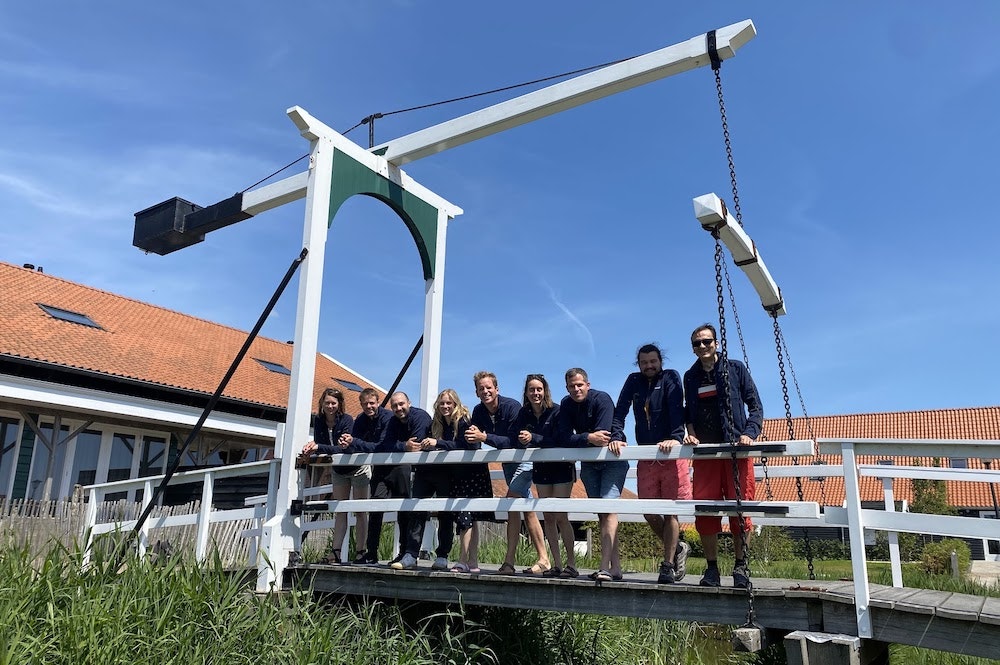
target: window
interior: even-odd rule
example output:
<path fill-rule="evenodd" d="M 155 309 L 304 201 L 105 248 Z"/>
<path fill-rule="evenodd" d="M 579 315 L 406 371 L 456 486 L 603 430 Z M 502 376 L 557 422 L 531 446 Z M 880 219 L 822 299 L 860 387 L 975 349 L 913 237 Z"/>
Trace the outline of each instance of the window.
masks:
<path fill-rule="evenodd" d="M 353 391 L 360 392 L 363 390 L 363 387 L 355 382 L 344 379 L 340 379 L 334 378 L 335 382 L 336 381 L 346 388 Z"/>
<path fill-rule="evenodd" d="M 950 468 L 959 469 L 964 469 L 968 468 L 968 462 L 967 458 L 949 458 L 949 464 Z"/>
<path fill-rule="evenodd" d="M 40 303 L 36 303 L 41 309 L 54 318 L 69 322 L 103 330 L 103 328 L 86 315 L 81 313 L 71 311 Z"/>
<path fill-rule="evenodd" d="M 290 369 L 278 363 L 273 362 L 256 358 L 253 359 L 270 371 L 281 374 L 287 375 L 291 375 Z"/>
<path fill-rule="evenodd" d="M 10 486 L 12 471 L 15 465 L 14 463 L 18 453 L 17 448 L 20 421 L 10 418 L 0 417 L 0 499 L 6 498 Z"/>
<path fill-rule="evenodd" d="M 894 460 L 890 459 L 882 459 L 877 461 L 877 464 L 880 465 L 887 466 L 891 466 L 895 464 Z"/>

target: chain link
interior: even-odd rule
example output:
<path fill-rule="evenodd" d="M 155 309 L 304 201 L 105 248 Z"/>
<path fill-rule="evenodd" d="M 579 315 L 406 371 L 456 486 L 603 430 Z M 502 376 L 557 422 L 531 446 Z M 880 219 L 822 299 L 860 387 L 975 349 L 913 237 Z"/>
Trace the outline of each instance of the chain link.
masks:
<path fill-rule="evenodd" d="M 795 440 L 795 435 L 789 397 L 782 342 L 782 335 L 778 320 L 777 313 L 772 313 L 774 336 L 784 405 L 787 430 L 789 440 Z M 815 576 L 812 546 L 807 527 L 802 525 L 801 530 L 803 536 L 809 573 L 809 580 L 816 580 Z M 804 501 L 804 490 L 801 476 L 795 476 L 795 484 L 799 503 Z M 793 456 L 792 461 L 795 466 L 799 464 L 798 456 Z"/>
<path fill-rule="evenodd" d="M 726 328 L 725 301 L 723 286 L 723 273 L 724 257 L 718 229 L 711 231 L 715 242 L 715 264 L 716 292 L 719 320 L 718 363 L 722 388 L 719 398 L 723 405 L 723 432 L 727 439 L 730 433 L 735 434 L 734 407 L 730 399 Z M 742 492 L 737 454 L 738 441 L 730 441 L 737 521 L 742 543 L 742 555 L 748 580 L 748 600 L 747 625 L 755 625 L 755 615 L 754 594 L 750 566 L 750 553 L 742 501 Z"/>
<path fill-rule="evenodd" d="M 721 69 L 715 69 L 714 71 L 725 147 L 730 175 L 733 198 L 733 209 L 737 220 L 742 229 L 743 223 L 735 167 L 727 118 L 724 100 L 721 75 Z"/>

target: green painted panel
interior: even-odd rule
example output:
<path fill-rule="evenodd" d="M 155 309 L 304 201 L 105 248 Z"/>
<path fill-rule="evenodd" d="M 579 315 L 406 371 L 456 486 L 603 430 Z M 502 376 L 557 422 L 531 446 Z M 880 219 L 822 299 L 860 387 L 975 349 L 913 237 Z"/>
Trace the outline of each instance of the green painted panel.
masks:
<path fill-rule="evenodd" d="M 16 499 L 21 499 L 25 498 L 29 477 L 30 465 L 36 438 L 34 431 L 25 423 L 22 431 L 22 435 L 19 450 L 14 482 L 11 493 L 11 498 Z M 35 423 L 39 422 L 37 414 L 27 414 Z"/>
<path fill-rule="evenodd" d="M 333 173 L 330 203 L 330 223 L 341 205 L 350 197 L 359 194 L 373 197 L 387 204 L 404 221 L 416 244 L 420 255 L 425 279 L 433 279 L 436 269 L 435 261 L 438 217 L 438 209 L 417 197 L 339 150 L 334 150 L 333 161 Z"/>

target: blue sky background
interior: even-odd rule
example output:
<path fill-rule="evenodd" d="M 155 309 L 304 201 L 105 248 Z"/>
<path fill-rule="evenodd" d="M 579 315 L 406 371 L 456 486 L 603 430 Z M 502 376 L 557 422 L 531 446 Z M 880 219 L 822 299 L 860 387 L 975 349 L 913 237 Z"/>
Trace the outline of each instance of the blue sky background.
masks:
<path fill-rule="evenodd" d="M 745 223 L 784 294 L 789 314 L 780 320 L 810 415 L 996 405 L 1000 362 L 991 350 L 998 331 L 995 203 L 1000 83 L 1000 5 L 994 2 L 684 3 L 617 2 L 302 2 L 286 9 L 277 3 L 61 3 L 0 3 L 0 260 L 43 265 L 47 273 L 248 330 L 301 245 L 303 201 L 209 235 L 201 245 L 161 258 L 132 248 L 133 213 L 174 195 L 205 205 L 226 198 L 308 151 L 284 110 L 297 104 L 336 129 L 346 130 L 368 114 L 419 105 L 655 50 L 743 19 L 753 18 L 759 34 L 722 68 Z M 616 395 L 641 343 L 658 341 L 681 372 L 693 362 L 687 336 L 696 324 L 716 318 L 712 241 L 693 218 L 691 198 L 712 191 L 731 201 L 713 75 L 701 68 L 410 164 L 407 173 L 466 211 L 449 226 L 441 383 L 474 403 L 471 374 L 486 367 L 499 374 L 502 392 L 518 398 L 525 372 L 544 372 L 559 384 L 566 367 L 589 369 L 593 386 Z M 417 253 L 405 228 L 386 206 L 357 196 L 340 209 L 330 234 L 320 348 L 387 388 L 422 330 L 423 284 Z M 771 324 L 740 270 L 731 268 L 752 368 L 770 417 L 783 414 Z M 492 97 L 384 118 L 375 127 L 380 143 L 504 99 Z M 263 332 L 274 339 L 293 337 L 296 289 L 291 287 Z M 402 386 L 417 395 L 419 361 Z M 366 129 L 349 136 L 367 146 Z"/>

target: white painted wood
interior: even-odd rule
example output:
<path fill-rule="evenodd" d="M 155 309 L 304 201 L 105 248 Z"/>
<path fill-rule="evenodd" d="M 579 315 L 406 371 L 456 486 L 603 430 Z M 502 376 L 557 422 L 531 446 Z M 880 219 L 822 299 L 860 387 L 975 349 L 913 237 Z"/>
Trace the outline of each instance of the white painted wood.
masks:
<path fill-rule="evenodd" d="M 623 448 L 620 457 L 616 457 L 606 448 L 589 447 L 585 448 L 511 449 L 497 450 L 488 448 L 475 451 L 441 451 L 410 453 L 378 453 L 329 456 L 315 466 L 342 464 L 352 465 L 369 464 L 383 465 L 390 464 L 408 464 L 481 462 L 540 461 L 590 461 L 692 459 L 728 459 L 731 455 L 727 447 L 717 454 L 694 457 L 694 447 L 685 445 L 672 447 L 668 453 L 659 452 L 655 445 L 631 445 Z M 737 458 L 748 458 L 784 456 L 812 456 L 813 442 L 808 440 L 796 441 L 775 441 L 768 444 L 783 444 L 787 446 L 785 453 L 761 453 L 757 451 L 741 451 L 737 453 Z M 812 466 L 799 466 L 799 475 L 805 475 L 806 469 L 811 470 Z"/>
<path fill-rule="evenodd" d="M 573 78 L 388 142 L 374 149 L 385 149 L 385 159 L 399 166 L 560 112 L 664 78 L 710 64 L 705 33 L 686 41 Z M 736 51 L 756 35 L 753 23 L 748 19 L 716 30 L 718 56 L 723 60 L 733 57 Z"/>
<path fill-rule="evenodd" d="M 308 502 L 308 506 L 336 513 L 394 511 L 474 511 L 495 512 L 526 511 L 573 512 L 642 514 L 668 514 L 682 516 L 709 515 L 736 515 L 735 501 L 711 500 L 612 499 L 568 498 L 524 499 L 502 498 L 429 498 L 425 499 L 376 499 Z M 813 502 L 770 502 L 746 501 L 742 503 L 743 514 L 751 516 L 762 515 L 766 507 L 777 506 L 788 507 L 788 518 L 815 520 L 819 518 L 819 505 Z M 696 511 L 696 506 L 716 506 L 715 510 Z M 783 519 L 772 514 L 770 519 Z"/>
<path fill-rule="evenodd" d="M 81 540 L 84 544 L 84 550 L 82 560 L 82 565 L 83 569 L 89 568 L 95 532 L 97 509 L 100 493 L 98 489 L 91 487 L 88 492 L 89 498 L 82 527 Z"/>
<path fill-rule="evenodd" d="M 926 439 L 865 439 L 820 438 L 816 441 L 822 454 L 839 454 L 842 444 L 851 444 L 857 456 L 875 455 L 901 457 L 962 457 L 992 460 L 1000 458 L 1000 441 L 990 440 Z"/>
<path fill-rule="evenodd" d="M 870 587 L 867 575 L 866 556 L 864 541 L 864 530 L 867 526 L 862 513 L 858 476 L 856 472 L 856 460 L 854 447 L 847 443 L 841 450 L 844 468 L 844 477 L 845 497 L 849 527 L 851 555 L 855 592 L 855 607 L 859 636 L 865 638 L 873 637 L 872 619 L 869 608 L 870 600 Z"/>
<path fill-rule="evenodd" d="M 251 215 L 256 215 L 266 211 L 306 197 L 309 173 L 307 170 L 281 180 L 244 193 L 242 203 L 242 210 Z"/>
<path fill-rule="evenodd" d="M 995 483 L 1000 482 L 1000 469 L 957 469 L 942 467 L 930 467 L 894 465 L 859 465 L 858 471 L 861 476 L 885 478 L 912 478 L 916 477 L 934 480 Z M 1000 456 L 1000 448 L 996 453 Z"/>
<path fill-rule="evenodd" d="M 214 477 L 212 472 L 205 473 L 200 508 L 198 515 L 196 538 L 196 559 L 199 563 L 205 561 L 208 550 L 208 541 L 214 489 Z"/>
<path fill-rule="evenodd" d="M 891 530 L 888 534 L 888 541 L 893 587 L 903 587 L 902 579 L 900 553 L 898 539 L 898 533 Z M 890 478 L 883 478 L 884 507 L 887 512 L 895 512 L 893 485 L 893 480 Z"/>
<path fill-rule="evenodd" d="M 97 423 L 103 415 L 118 420 L 127 419 L 142 423 L 154 424 L 162 428 L 190 427 L 196 424 L 201 414 L 200 409 L 94 390 L 0 374 L 0 400 L 23 405 L 27 410 L 33 406 L 44 409 L 51 409 L 55 404 L 64 410 L 85 413 Z M 266 421 L 223 413 L 216 411 L 206 420 L 203 430 L 223 434 L 235 434 L 263 440 L 274 440 L 275 424 Z M 106 451 L 102 449 L 101 459 L 106 461 Z"/>
<path fill-rule="evenodd" d="M 435 276 L 425 281 L 424 331 L 423 335 L 419 405 L 429 413 L 433 413 L 433 403 L 437 396 L 439 383 L 443 313 L 445 267 L 448 214 L 443 210 L 438 210 L 436 246 L 435 251 Z"/>
<path fill-rule="evenodd" d="M 730 218 L 724 204 L 716 194 L 710 193 L 694 199 L 695 216 L 704 228 L 716 230 L 722 243 L 729 249 L 734 261 L 745 273 L 757 292 L 763 306 L 766 310 L 780 316 L 786 314 L 786 309 L 778 287 L 760 256 L 753 242 L 736 220 Z"/>
<path fill-rule="evenodd" d="M 139 531 L 137 541 L 137 550 L 140 558 L 145 557 L 148 547 L 150 526 L 147 519 L 143 524 Z M 147 507 L 151 502 L 153 494 L 153 482 L 147 478 L 143 486 L 143 498 L 141 504 L 140 514 L 145 511 Z"/>

